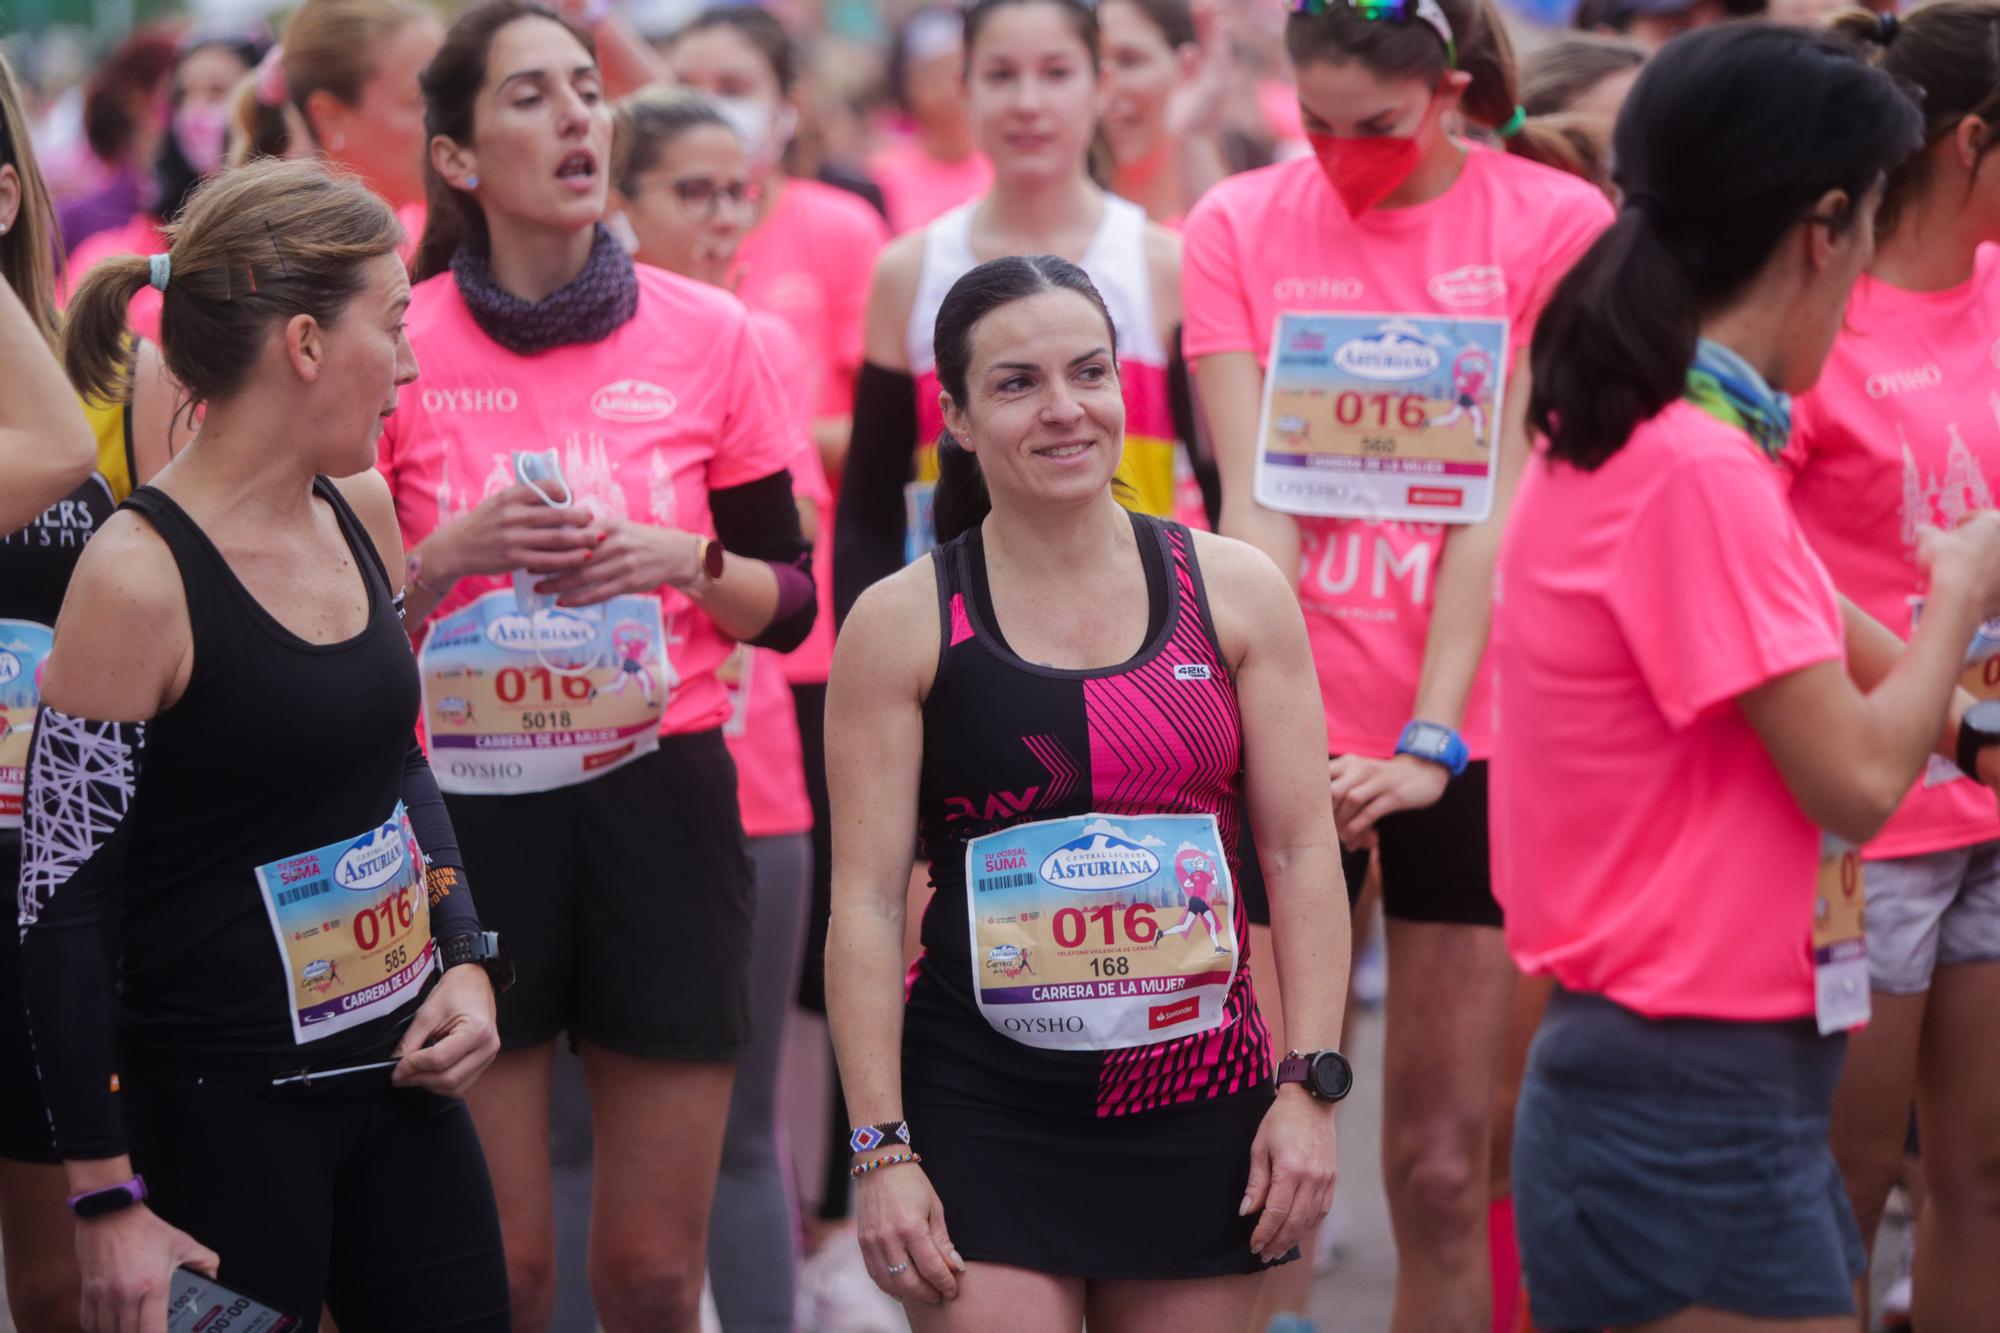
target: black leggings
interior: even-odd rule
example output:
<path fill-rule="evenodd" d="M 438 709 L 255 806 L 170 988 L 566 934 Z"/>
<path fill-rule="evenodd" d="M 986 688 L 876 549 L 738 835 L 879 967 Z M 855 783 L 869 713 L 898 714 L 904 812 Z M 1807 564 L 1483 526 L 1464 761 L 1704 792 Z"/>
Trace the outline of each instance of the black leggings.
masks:
<path fill-rule="evenodd" d="M 155 1212 L 219 1254 L 221 1284 L 298 1317 L 315 1329 L 324 1304 L 342 1329 L 368 1333 L 462 1330 L 503 1333 L 511 1328 L 507 1277 L 496 1205 L 481 1149 L 464 1103 L 375 1081 L 358 1090 L 329 1085 L 277 1098 L 252 1085 L 126 1075 L 123 1094 L 135 1168 L 146 1180 Z"/>

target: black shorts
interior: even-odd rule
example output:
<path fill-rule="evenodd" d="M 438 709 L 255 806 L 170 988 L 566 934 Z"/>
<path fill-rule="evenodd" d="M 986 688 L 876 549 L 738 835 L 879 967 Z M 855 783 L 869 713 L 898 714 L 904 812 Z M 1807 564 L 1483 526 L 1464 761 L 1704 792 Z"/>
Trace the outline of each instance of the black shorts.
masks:
<path fill-rule="evenodd" d="M 497 1002 L 503 1048 L 540 1046 L 562 1032 L 620 1054 L 664 1060 L 734 1061 L 749 1040 L 749 966 L 754 905 L 753 878 L 737 802 L 736 771 L 719 730 L 662 738 L 659 751 L 586 783 L 549 792 L 510 796 L 446 796 L 484 925 L 502 934 L 516 961 L 518 983 Z"/>
<path fill-rule="evenodd" d="M 24 998 L 24 978 L 18 930 L 9 923 L 0 932 L 0 1159 L 39 1164 L 59 1164 L 50 1118 L 41 1095 Z M 19 843 L 14 833 L 0 833 L 0 885 L 8 889 L 7 902 L 14 903 L 19 870 Z"/>
<path fill-rule="evenodd" d="M 1500 927 L 1504 918 L 1492 892 L 1487 819 L 1488 770 L 1486 761 L 1475 761 L 1460 775 L 1450 781 L 1438 803 L 1425 809 L 1399 812 L 1382 819 L 1377 826 L 1382 882 L 1382 909 L 1385 916 L 1406 921 Z M 1351 895 L 1358 894 L 1367 867 L 1368 853 L 1342 849 L 1342 863 Z"/>

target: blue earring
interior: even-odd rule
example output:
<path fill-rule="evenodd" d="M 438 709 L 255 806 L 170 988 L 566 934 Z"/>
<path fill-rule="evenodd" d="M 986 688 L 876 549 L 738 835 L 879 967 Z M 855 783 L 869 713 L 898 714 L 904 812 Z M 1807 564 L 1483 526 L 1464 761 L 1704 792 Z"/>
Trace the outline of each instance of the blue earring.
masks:
<path fill-rule="evenodd" d="M 466 186 L 467 190 L 476 190 L 479 186 L 479 180 L 478 175 L 474 174 L 467 177 Z"/>

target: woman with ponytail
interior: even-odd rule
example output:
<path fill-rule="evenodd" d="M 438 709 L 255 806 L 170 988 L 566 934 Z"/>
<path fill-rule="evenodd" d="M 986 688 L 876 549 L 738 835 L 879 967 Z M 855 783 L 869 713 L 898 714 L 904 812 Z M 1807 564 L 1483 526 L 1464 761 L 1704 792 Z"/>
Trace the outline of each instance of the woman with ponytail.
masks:
<path fill-rule="evenodd" d="M 1397 1328 L 1479 1331 L 1489 1326 L 1489 1136 L 1515 974 L 1506 955 L 1487 862 L 1486 762 L 1493 748 L 1489 674 L 1481 667 L 1490 612 L 1490 574 L 1514 481 L 1526 459 L 1527 345 L 1546 295 L 1610 215 L 1603 195 L 1567 172 L 1570 144 L 1519 109 L 1512 52 L 1500 15 L 1487 0 L 1398 0 L 1390 4 L 1297 0 L 1284 32 L 1314 156 L 1224 180 L 1189 215 L 1183 278 L 1188 350 L 1223 470 L 1222 530 L 1254 542 L 1296 581 L 1320 671 L 1333 801 L 1347 848 L 1346 883 L 1357 888 L 1379 847 L 1389 973 L 1384 1172 L 1398 1252 Z M 1505 321 L 1480 373 L 1494 394 L 1464 426 L 1494 478 L 1490 517 L 1454 525 L 1278 511 L 1255 496 L 1260 412 L 1276 324 L 1285 313 Z M 1454 123 L 1497 135 L 1497 148 L 1453 135 Z"/>
<path fill-rule="evenodd" d="M 1921 524 L 1945 526 L 1995 505 L 1993 484 L 2000 481 L 2000 423 L 1993 411 L 2000 326 L 2000 174 L 1989 161 L 2000 121 L 2000 5 L 1990 0 L 1942 0 L 1903 18 L 1853 11 L 1835 22 L 1888 75 L 1922 92 L 1924 148 L 1892 172 L 1877 217 L 1877 254 L 1857 283 L 1820 381 L 1795 406 L 1793 439 L 1784 456 L 1800 525 L 1841 591 L 1903 638 L 1913 635 L 1930 611 L 1917 554 Z M 1833 1121 L 1833 1141 L 1863 1238 L 1873 1239 L 1890 1189 L 1901 1172 L 1913 1099 L 1922 1125 L 1922 1169 L 1928 1189 L 1917 1242 L 1916 1321 L 1923 1328 L 1973 1328 L 2000 1306 L 2000 1130 L 2000 1081 L 1987 1072 L 1990 1019 L 2000 1001 L 2000 818 L 1979 777 L 1938 762 L 1923 775 L 1879 835 L 1863 848 L 1872 1022 L 1852 1036 Z M 1983 633 L 1966 657 L 1968 687 L 1983 699 L 2000 695 L 1999 644 Z"/>
<path fill-rule="evenodd" d="M 829 1015 L 851 1120 L 857 1220 L 870 1277 L 903 1303 L 917 1333 L 1025 1329 L 1054 1333 L 1245 1329 L 1266 1269 L 1290 1261 L 1331 1200 L 1336 1157 L 1334 1107 L 1353 1079 L 1337 1050 L 1350 950 L 1330 808 L 1319 794 L 1314 690 L 1304 626 L 1284 578 L 1247 545 L 1121 508 L 1112 493 L 1126 422 L 1117 331 L 1104 299 L 1079 267 L 1049 254 L 989 260 L 958 279 L 941 300 L 933 342 L 945 422 L 937 510 L 941 546 L 863 594 L 840 640 L 829 692 L 828 729 L 837 852 L 828 975 Z M 1236 892 L 1254 824 L 1279 922 L 1276 970 L 1303 1054 L 1274 1061 L 1248 968 L 1247 920 Z M 908 849 L 919 835 L 932 877 L 917 965 L 904 958 Z"/>
<path fill-rule="evenodd" d="M 1536 331 L 1530 421 L 1548 440 L 1523 479 L 1500 560 L 1494 644 L 1501 740 L 1493 761 L 1494 873 L 1515 961 L 1558 984 L 1533 1043 L 1516 1117 L 1513 1195 L 1535 1323 L 1544 1327 L 1853 1329 L 1864 1250 L 1826 1137 L 1848 1031 L 1870 1019 L 1861 897 L 1871 888 L 1850 848 L 1876 838 L 1934 751 L 2000 781 L 2000 728 L 1984 727 L 1956 686 L 1976 625 L 2000 609 L 2000 514 L 1912 513 L 1904 590 L 1924 585 L 1925 610 L 1907 643 L 1840 597 L 1784 496 L 1792 395 L 1814 387 L 1874 246 L 1885 181 L 1922 142 L 1921 116 L 1895 81 L 1829 35 L 1766 25 L 1716 26 L 1669 43 L 1642 72 L 1618 121 L 1613 152 L 1624 209 L 1554 293 Z M 1847 499 L 1844 522 L 1884 505 Z"/>

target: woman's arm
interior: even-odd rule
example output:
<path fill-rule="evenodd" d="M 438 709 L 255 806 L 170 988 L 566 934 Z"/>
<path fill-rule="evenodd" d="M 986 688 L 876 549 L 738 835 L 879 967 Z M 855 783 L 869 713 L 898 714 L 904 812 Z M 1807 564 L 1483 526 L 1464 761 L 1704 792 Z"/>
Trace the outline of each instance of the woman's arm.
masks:
<path fill-rule="evenodd" d="M 176 567 L 162 539 L 138 516 L 121 512 L 112 518 L 86 548 L 70 585 L 46 669 L 24 804 L 21 904 L 24 992 L 43 1090 L 72 1193 L 108 1189 L 134 1177 L 118 1100 L 109 937 L 120 907 L 125 820 L 142 780 L 146 723 L 180 697 L 191 665 L 189 627 Z M 92 1329 L 163 1327 L 165 1294 L 173 1268 L 185 1265 L 215 1275 L 218 1256 L 138 1204 L 76 1226 L 76 1243 L 84 1284 L 83 1322 Z M 73 775 L 87 768 L 92 780 L 80 784 Z"/>
<path fill-rule="evenodd" d="M 9 284 L 0 281 L 0 364 L 7 367 L 5 392 L 0 392 L 0 534 L 12 533 L 85 482 L 96 464 L 96 441 L 64 373 L 37 326 Z"/>
<path fill-rule="evenodd" d="M 1291 586 L 1296 586 L 1300 542 L 1297 524 L 1292 516 L 1257 504 L 1254 492 L 1255 468 L 1259 445 L 1256 434 L 1261 414 L 1264 376 L 1252 352 L 1227 352 L 1196 358 L 1193 363 L 1199 402 L 1222 481 L 1221 524 L 1223 533 L 1249 543 L 1266 554 Z"/>
<path fill-rule="evenodd" d="M 1196 534 L 1218 633 L 1235 675 L 1243 736 L 1246 807 L 1269 892 L 1271 929 L 1289 1042 L 1302 1052 L 1337 1047 L 1344 1013 L 1351 946 L 1349 916 L 1332 815 L 1318 782 L 1324 760 L 1324 719 L 1302 614 L 1288 584 L 1245 544 Z M 1327 1212 L 1337 1171 L 1332 1106 L 1312 1100 L 1300 1085 L 1285 1086 L 1257 1139 L 1243 1211 L 1264 1213 L 1252 1238 L 1253 1251 L 1272 1258 L 1283 1255 Z"/>
<path fill-rule="evenodd" d="M 864 331 L 864 363 L 858 375 L 851 436 L 842 474 L 841 501 L 836 511 L 833 578 L 836 621 L 842 623 L 864 590 L 903 567 L 905 534 L 904 493 L 918 441 L 914 388 L 905 337 L 921 269 L 926 237 L 920 232 L 894 240 L 880 254 L 872 280 Z"/>
<path fill-rule="evenodd" d="M 1952 712 L 1966 649 L 1980 620 L 1994 611 L 2000 586 L 2000 512 L 1986 510 L 1950 533 L 1927 532 L 1920 538 L 1919 561 L 1929 569 L 1930 588 L 1923 615 L 1907 647 L 1889 659 L 1886 644 L 1857 612 L 1846 613 L 1848 643 L 1863 648 L 1853 673 L 1840 663 L 1827 662 L 1784 675 L 1742 695 L 1738 702 L 1807 816 L 1839 837 L 1860 845 L 1873 837 L 1901 803 L 1928 756 L 1940 746 L 1940 723 Z M 1872 689 L 1857 683 L 1874 676 Z"/>
<path fill-rule="evenodd" d="M 940 645 L 932 561 L 923 559 L 864 593 L 838 640 L 828 688 L 826 721 L 829 789 L 832 794 L 833 906 L 827 946 L 827 1006 L 843 1089 L 853 1125 L 879 1124 L 904 1118 L 901 1077 L 905 902 L 923 748 L 922 702 L 931 684 Z M 857 1189 L 857 1218 L 869 1271 L 883 1289 L 902 1298 L 936 1301 L 956 1295 L 955 1270 L 963 1266 L 949 1240 L 940 1206 L 919 1165 L 900 1165 L 864 1176 Z M 914 1125 L 913 1145 L 920 1153 L 925 1127 Z"/>
<path fill-rule="evenodd" d="M 1460 731 L 1470 690 L 1484 654 L 1491 624 L 1493 575 L 1512 500 L 1530 452 L 1525 411 L 1532 385 L 1530 368 L 1524 356 L 1509 379 L 1495 471 L 1491 514 L 1480 523 L 1452 527 L 1446 535 L 1434 592 L 1422 669 L 1413 705 L 1412 718 Z M 1330 771 L 1339 832 L 1352 845 L 1366 844 L 1378 819 L 1396 811 L 1429 807 L 1441 797 L 1451 776 L 1443 766 L 1404 754 L 1382 760 L 1350 755 L 1335 760 Z"/>

